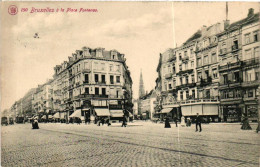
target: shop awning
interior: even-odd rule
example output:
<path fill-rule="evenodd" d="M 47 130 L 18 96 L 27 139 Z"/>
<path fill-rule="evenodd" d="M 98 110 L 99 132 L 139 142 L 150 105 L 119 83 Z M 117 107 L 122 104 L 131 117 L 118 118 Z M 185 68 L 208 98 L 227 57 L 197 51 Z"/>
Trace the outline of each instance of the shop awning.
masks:
<path fill-rule="evenodd" d="M 50 118 L 54 118 L 53 117 L 52 115 L 48 115 L 49 120 Z"/>
<path fill-rule="evenodd" d="M 45 119 L 46 119 L 46 115 L 44 115 L 40 118 Z"/>
<path fill-rule="evenodd" d="M 60 118 L 63 119 L 64 119 L 65 115 L 63 112 L 62 113 L 58 113 L 60 114 Z"/>
<path fill-rule="evenodd" d="M 218 115 L 218 105 L 210 105 L 207 104 L 203 105 L 203 115 Z"/>
<path fill-rule="evenodd" d="M 161 113 L 168 113 L 174 108 L 165 108 L 161 110 Z"/>
<path fill-rule="evenodd" d="M 81 110 L 76 110 L 68 117 L 72 118 L 70 117 L 76 117 L 81 118 Z"/>
<path fill-rule="evenodd" d="M 60 112 L 58 112 L 54 114 L 53 117 L 54 118 L 60 118 L 59 113 Z"/>
<path fill-rule="evenodd" d="M 82 111 L 89 111 L 91 109 L 89 108 L 86 108 L 82 109 Z"/>
<path fill-rule="evenodd" d="M 203 115 L 202 110 L 202 104 L 198 104 L 200 105 L 192 105 L 192 114 L 190 115 L 195 115 L 193 116 L 197 115 L 198 112 L 200 114 L 198 115 Z"/>
<path fill-rule="evenodd" d="M 95 113 L 96 111 L 97 116 L 110 116 L 110 113 L 108 109 L 106 108 L 95 108 Z"/>
<path fill-rule="evenodd" d="M 191 116 L 192 115 L 191 106 L 181 106 L 181 111 L 183 116 Z"/>
<path fill-rule="evenodd" d="M 124 113 L 123 114 L 123 110 L 110 110 L 111 117 L 123 117 Z"/>

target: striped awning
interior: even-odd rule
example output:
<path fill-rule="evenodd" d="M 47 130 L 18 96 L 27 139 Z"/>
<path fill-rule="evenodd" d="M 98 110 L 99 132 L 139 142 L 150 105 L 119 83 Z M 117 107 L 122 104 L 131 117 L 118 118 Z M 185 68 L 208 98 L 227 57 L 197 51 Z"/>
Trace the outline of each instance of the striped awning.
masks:
<path fill-rule="evenodd" d="M 161 110 L 161 113 L 168 113 L 174 108 L 165 108 Z"/>
<path fill-rule="evenodd" d="M 110 113 L 108 109 L 106 108 L 95 108 L 95 113 L 96 111 L 97 116 L 110 116 Z"/>
<path fill-rule="evenodd" d="M 123 117 L 124 113 L 123 114 L 123 110 L 110 110 L 111 117 Z"/>
<path fill-rule="evenodd" d="M 71 118 L 72 117 L 76 117 L 81 118 L 81 110 L 77 110 L 73 112 L 69 117 Z"/>
<path fill-rule="evenodd" d="M 54 118 L 60 118 L 59 113 L 60 112 L 58 112 L 54 114 L 53 117 Z"/>

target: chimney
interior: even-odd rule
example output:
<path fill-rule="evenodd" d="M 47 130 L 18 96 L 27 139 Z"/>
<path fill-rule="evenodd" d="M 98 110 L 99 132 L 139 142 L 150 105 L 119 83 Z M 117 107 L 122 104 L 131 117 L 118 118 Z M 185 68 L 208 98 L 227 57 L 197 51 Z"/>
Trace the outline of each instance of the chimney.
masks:
<path fill-rule="evenodd" d="M 254 14 L 254 9 L 252 8 L 251 7 L 248 11 L 248 17 L 252 17 Z"/>
<path fill-rule="evenodd" d="M 202 38 L 206 33 L 207 29 L 207 28 L 206 24 L 205 26 L 204 24 L 201 29 Z"/>
<path fill-rule="evenodd" d="M 224 29 L 228 29 L 227 28 L 230 24 L 230 20 L 224 20 Z"/>

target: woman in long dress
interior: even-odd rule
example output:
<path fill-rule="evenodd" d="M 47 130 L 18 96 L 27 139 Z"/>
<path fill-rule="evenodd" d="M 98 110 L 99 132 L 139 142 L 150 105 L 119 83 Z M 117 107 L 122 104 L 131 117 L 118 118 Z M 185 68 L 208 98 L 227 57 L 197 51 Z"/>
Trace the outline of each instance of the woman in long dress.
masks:
<path fill-rule="evenodd" d="M 185 119 L 183 115 L 181 118 L 181 126 L 183 127 L 187 126 L 185 124 Z"/>
<path fill-rule="evenodd" d="M 167 117 L 165 120 L 165 128 L 171 128 L 171 126 L 169 122 L 169 118 Z"/>

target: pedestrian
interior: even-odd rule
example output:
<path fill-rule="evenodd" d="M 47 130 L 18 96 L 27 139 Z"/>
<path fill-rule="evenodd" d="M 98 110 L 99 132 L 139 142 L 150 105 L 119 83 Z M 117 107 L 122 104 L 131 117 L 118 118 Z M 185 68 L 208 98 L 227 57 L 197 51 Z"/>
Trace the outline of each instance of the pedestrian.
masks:
<path fill-rule="evenodd" d="M 176 116 L 174 117 L 174 121 L 176 125 L 176 127 L 178 127 L 178 123 L 177 125 L 178 120 Z"/>
<path fill-rule="evenodd" d="M 120 127 L 126 127 L 127 123 L 126 124 L 127 121 L 125 115 L 123 118 L 122 126 Z"/>
<path fill-rule="evenodd" d="M 37 117 L 35 117 L 33 122 L 32 125 L 32 129 L 39 129 Z"/>
<path fill-rule="evenodd" d="M 197 113 L 196 120 L 195 119 L 196 125 L 196 133 L 198 130 L 198 125 L 200 129 L 199 133 L 200 132 L 202 131 L 201 124 L 201 116 L 200 118 L 199 113 Z"/>
<path fill-rule="evenodd" d="M 171 128 L 170 121 L 169 123 L 169 119 L 170 118 L 166 117 L 165 122 L 165 128 Z"/>
<path fill-rule="evenodd" d="M 191 121 L 189 116 L 187 119 L 187 121 L 186 126 L 189 127 L 191 126 Z"/>
<path fill-rule="evenodd" d="M 184 127 L 185 127 L 185 119 L 183 115 L 181 118 L 181 126 Z"/>
<path fill-rule="evenodd" d="M 111 124 L 109 121 L 109 118 L 107 118 L 106 121 L 105 121 L 108 126 L 112 125 Z"/>
<path fill-rule="evenodd" d="M 250 127 L 249 121 L 246 115 L 243 114 L 242 119 L 242 125 L 241 129 L 244 130 L 252 130 L 251 125 Z"/>

